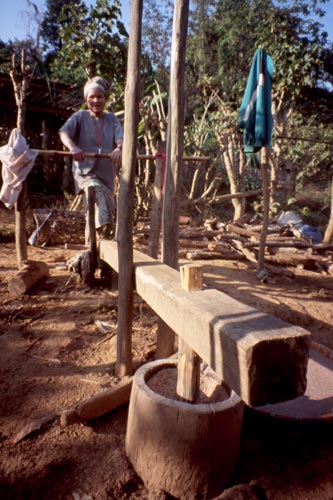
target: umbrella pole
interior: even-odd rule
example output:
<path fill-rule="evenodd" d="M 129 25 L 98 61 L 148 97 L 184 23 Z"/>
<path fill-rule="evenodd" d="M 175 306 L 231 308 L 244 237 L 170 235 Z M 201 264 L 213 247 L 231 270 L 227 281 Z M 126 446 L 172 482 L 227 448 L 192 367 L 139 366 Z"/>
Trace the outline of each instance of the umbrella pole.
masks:
<path fill-rule="evenodd" d="M 268 155 L 267 148 L 263 147 L 261 149 L 261 171 L 262 179 L 263 201 L 263 220 L 262 229 L 260 237 L 260 241 L 258 261 L 258 273 L 264 271 L 264 257 L 266 240 L 268 227 L 269 217 L 269 196 L 268 173 L 268 161 L 267 163 Z"/>

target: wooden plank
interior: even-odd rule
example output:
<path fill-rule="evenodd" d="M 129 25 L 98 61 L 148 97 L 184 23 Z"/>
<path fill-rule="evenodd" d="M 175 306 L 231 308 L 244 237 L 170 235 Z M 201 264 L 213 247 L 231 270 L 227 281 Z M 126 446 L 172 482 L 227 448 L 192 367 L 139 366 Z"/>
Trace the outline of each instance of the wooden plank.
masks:
<path fill-rule="evenodd" d="M 306 374 L 309 351 L 310 333 L 305 330 L 239 302 L 220 291 L 209 289 L 191 294 L 181 289 L 180 272 L 139 252 L 135 251 L 133 255 L 136 291 L 150 306 L 217 374 L 224 381 L 249 405 L 257 406 L 292 399 L 305 393 L 306 385 Z M 101 258 L 117 271 L 118 267 L 117 246 L 115 242 L 102 240 L 99 244 L 99 253 Z"/>

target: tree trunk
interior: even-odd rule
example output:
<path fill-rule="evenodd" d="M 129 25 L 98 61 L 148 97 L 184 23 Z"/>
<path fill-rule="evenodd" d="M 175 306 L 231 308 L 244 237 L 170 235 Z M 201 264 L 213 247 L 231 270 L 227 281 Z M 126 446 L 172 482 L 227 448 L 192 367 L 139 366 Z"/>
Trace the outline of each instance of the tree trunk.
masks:
<path fill-rule="evenodd" d="M 29 80 L 26 68 L 26 54 L 25 49 L 22 49 L 21 54 L 21 75 L 19 77 L 16 71 L 16 66 L 15 55 L 13 55 L 12 68 L 9 73 L 13 84 L 14 94 L 17 107 L 17 127 L 24 136 L 25 130 L 25 125 L 26 105 L 27 93 L 29 85 Z M 24 181 L 19 198 L 15 205 L 15 227 L 16 247 L 18 267 L 19 269 L 27 259 L 27 246 L 26 223 L 27 186 Z"/>
<path fill-rule="evenodd" d="M 324 243 L 329 243 L 332 241 L 333 233 L 333 181 L 332 179 L 331 188 L 331 205 L 330 216 L 327 228 L 326 229 L 325 234 L 323 240 Z"/>

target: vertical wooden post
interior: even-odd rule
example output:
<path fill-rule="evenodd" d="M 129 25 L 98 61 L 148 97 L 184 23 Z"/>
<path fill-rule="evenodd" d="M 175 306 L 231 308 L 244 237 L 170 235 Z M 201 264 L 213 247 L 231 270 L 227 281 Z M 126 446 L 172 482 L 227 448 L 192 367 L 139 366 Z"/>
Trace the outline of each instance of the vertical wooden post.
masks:
<path fill-rule="evenodd" d="M 258 260 L 258 272 L 264 271 L 264 259 L 266 239 L 269 219 L 269 201 L 270 197 L 269 193 L 268 174 L 268 160 L 267 162 L 268 154 L 266 147 L 261 147 L 261 172 L 262 178 L 263 200 L 263 219 L 262 230 L 260 236 L 260 242 Z"/>
<path fill-rule="evenodd" d="M 97 262 L 97 249 L 96 238 L 95 215 L 95 191 L 94 187 L 88 187 L 87 192 L 88 217 L 89 246 L 91 255 L 91 257 L 93 267 L 92 272 L 94 273 L 96 268 Z"/>
<path fill-rule="evenodd" d="M 141 35 L 143 0 L 131 0 L 130 19 L 130 29 L 125 98 L 124 137 L 123 149 L 122 168 L 119 188 L 118 207 L 118 235 L 117 233 L 119 266 L 118 281 L 118 316 L 116 374 L 121 377 L 132 374 L 132 344 L 131 337 L 133 314 L 133 288 L 134 284 L 133 267 L 133 238 L 134 180 L 136 161 L 139 113 L 140 79 Z"/>
<path fill-rule="evenodd" d="M 27 260 L 27 246 L 26 223 L 26 215 L 27 193 L 27 184 L 24 180 L 22 187 L 19 197 L 15 205 L 15 237 L 16 247 L 17 261 L 19 270 L 24 264 Z"/>
<path fill-rule="evenodd" d="M 170 75 L 166 158 L 166 171 L 163 202 L 162 219 L 162 262 L 178 270 L 179 209 L 180 173 L 183 161 L 183 150 L 185 93 L 184 92 L 185 62 L 189 4 L 189 0 L 176 0 L 174 9 Z M 156 358 L 167 357 L 173 353 L 175 338 L 175 334 L 165 323 L 161 321 L 158 328 Z"/>
<path fill-rule="evenodd" d="M 150 219 L 150 230 L 148 248 L 148 255 L 155 259 L 158 259 L 159 249 L 159 244 L 161 228 L 162 211 L 163 189 L 164 174 L 162 154 L 165 154 L 165 143 L 158 142 L 158 155 L 156 159 L 155 173 L 152 205 Z"/>
<path fill-rule="evenodd" d="M 172 43 L 171 54 L 170 79 L 169 95 L 168 118 L 166 162 L 166 176 L 163 205 L 162 222 L 162 259 L 164 263 L 178 270 L 178 248 L 179 226 L 179 206 L 180 174 L 182 167 L 183 159 L 184 118 L 185 96 L 184 87 L 185 67 L 186 45 L 188 21 L 189 4 L 189 0 L 176 0 L 174 10 Z"/>
<path fill-rule="evenodd" d="M 177 394 L 184 400 L 190 402 L 194 402 L 198 393 L 200 381 L 200 357 L 190 348 L 186 342 L 179 338 L 178 349 L 178 367 L 177 390 Z M 203 277 L 202 266 L 195 264 L 191 264 L 180 267 L 181 284 L 183 289 L 187 291 L 196 291 L 202 289 Z"/>

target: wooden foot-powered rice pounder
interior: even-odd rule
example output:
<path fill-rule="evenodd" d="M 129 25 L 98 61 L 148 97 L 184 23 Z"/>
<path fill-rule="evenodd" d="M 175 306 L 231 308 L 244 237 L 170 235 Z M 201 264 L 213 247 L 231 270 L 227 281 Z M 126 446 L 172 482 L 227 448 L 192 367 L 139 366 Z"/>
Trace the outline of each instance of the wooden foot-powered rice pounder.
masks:
<path fill-rule="evenodd" d="M 134 467 L 150 491 L 165 491 L 180 499 L 211 498 L 220 493 L 232 474 L 238 459 L 244 404 L 258 406 L 292 399 L 304 394 L 306 387 L 306 376 L 309 351 L 310 335 L 307 331 L 245 305 L 216 290 L 187 291 L 181 284 L 181 273 L 139 252 L 134 252 L 134 270 L 136 291 L 178 336 L 179 348 L 177 391 L 182 397 L 171 398 L 151 387 L 151 382 L 159 372 L 177 370 L 177 361 L 173 359 L 164 359 L 143 365 L 134 376 L 129 411 L 126 439 L 126 451 Z M 191 396 L 185 397 L 186 393 L 195 395 L 193 379 L 198 379 L 198 362 L 186 362 L 192 356 L 192 360 L 197 356 L 214 371 L 214 376 L 223 384 L 229 396 L 221 401 L 214 400 L 203 403 L 189 402 Z M 118 272 L 117 242 L 101 241 L 99 245 L 99 256 Z"/>

